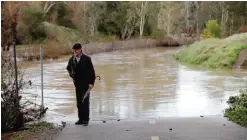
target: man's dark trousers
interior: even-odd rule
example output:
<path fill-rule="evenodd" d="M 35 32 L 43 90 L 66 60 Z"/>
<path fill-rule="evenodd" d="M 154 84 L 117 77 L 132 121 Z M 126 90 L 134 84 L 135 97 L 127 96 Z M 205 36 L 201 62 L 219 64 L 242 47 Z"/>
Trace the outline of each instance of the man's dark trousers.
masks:
<path fill-rule="evenodd" d="M 77 101 L 78 115 L 80 121 L 89 121 L 90 118 L 89 117 L 90 109 L 89 111 L 90 105 L 90 93 L 84 101 L 83 103 L 82 100 L 85 93 L 88 89 L 88 85 L 83 85 L 82 82 L 76 81 L 75 80 L 74 84 L 76 88 L 76 97 Z"/>

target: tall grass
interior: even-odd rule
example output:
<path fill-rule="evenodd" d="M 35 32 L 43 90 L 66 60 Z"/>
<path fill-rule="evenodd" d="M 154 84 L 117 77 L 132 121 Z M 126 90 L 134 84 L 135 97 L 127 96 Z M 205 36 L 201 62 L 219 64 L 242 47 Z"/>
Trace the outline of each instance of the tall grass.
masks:
<path fill-rule="evenodd" d="M 63 55 L 67 55 L 72 54 L 72 50 L 70 47 L 63 44 L 54 40 L 49 40 L 43 44 L 44 54 L 43 54 L 45 59 L 49 59 L 50 58 L 55 59 L 59 58 L 59 56 Z M 17 46 L 17 56 L 24 59 L 25 60 L 30 61 L 35 60 L 39 60 L 40 58 L 40 45 L 34 44 L 30 45 L 23 45 Z"/>
<path fill-rule="evenodd" d="M 243 43 L 242 41 L 247 39 L 246 35 L 247 35 L 246 33 L 243 34 L 235 35 L 225 39 L 208 39 L 197 42 L 187 47 L 178 54 L 174 56 L 174 58 L 180 61 L 189 63 L 201 65 L 212 68 L 225 68 L 230 69 L 237 59 L 241 50 L 246 49 L 247 49 L 247 44 Z"/>

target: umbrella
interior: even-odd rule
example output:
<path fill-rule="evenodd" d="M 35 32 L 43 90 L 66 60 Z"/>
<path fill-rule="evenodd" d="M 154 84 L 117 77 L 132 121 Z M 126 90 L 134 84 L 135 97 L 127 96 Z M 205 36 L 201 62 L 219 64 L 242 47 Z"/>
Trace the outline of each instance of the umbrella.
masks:
<path fill-rule="evenodd" d="M 83 97 L 82 101 L 83 103 L 85 99 L 86 99 L 90 92 L 92 88 L 90 86 L 87 91 L 85 93 Z M 98 77 L 99 79 L 100 81 L 101 79 L 101 77 L 99 77 L 101 76 L 96 76 L 96 79 Z"/>

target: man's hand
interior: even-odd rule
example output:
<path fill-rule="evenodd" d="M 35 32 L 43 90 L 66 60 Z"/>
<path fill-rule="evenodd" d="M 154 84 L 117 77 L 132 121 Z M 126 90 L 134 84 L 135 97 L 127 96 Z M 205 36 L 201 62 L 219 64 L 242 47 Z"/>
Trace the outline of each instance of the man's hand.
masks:
<path fill-rule="evenodd" d="M 95 85 L 89 84 L 89 88 L 93 88 L 94 86 Z"/>
<path fill-rule="evenodd" d="M 72 73 L 69 73 L 69 75 L 72 79 L 73 77 Z"/>

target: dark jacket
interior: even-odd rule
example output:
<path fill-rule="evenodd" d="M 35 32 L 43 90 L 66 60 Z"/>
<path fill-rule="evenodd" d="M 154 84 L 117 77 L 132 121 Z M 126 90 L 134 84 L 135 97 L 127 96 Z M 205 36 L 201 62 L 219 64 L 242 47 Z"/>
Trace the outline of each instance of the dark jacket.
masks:
<path fill-rule="evenodd" d="M 69 59 L 67 67 L 67 71 L 68 71 L 70 75 L 73 79 L 75 83 L 79 83 L 85 86 L 89 86 L 87 85 L 90 84 L 94 85 L 95 79 L 95 71 L 90 57 L 82 53 L 79 63 L 76 63 L 76 59 L 74 55 Z"/>

